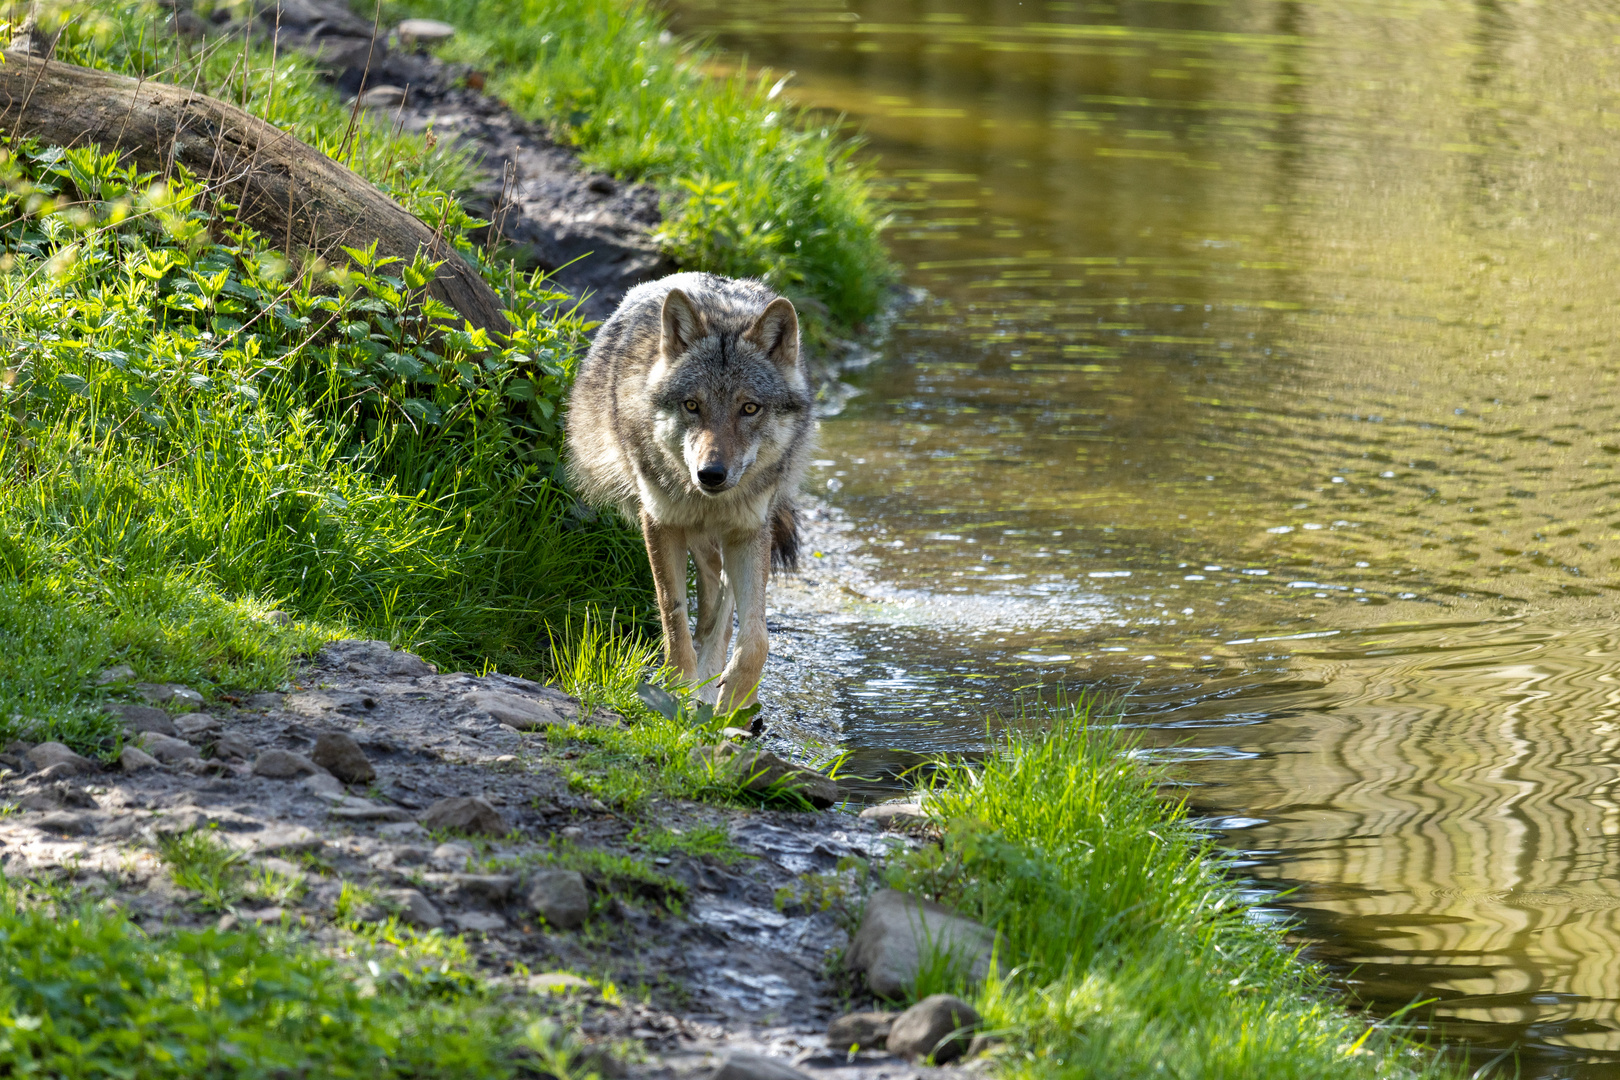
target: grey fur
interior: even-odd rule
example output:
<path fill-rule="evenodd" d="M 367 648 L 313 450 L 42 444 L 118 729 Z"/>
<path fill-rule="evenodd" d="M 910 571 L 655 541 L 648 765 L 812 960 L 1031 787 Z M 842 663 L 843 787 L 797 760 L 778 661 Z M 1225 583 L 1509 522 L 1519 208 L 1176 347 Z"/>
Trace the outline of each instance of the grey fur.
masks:
<path fill-rule="evenodd" d="M 799 348 L 797 318 L 791 304 L 758 282 L 688 272 L 637 286 L 600 330 L 577 375 L 567 414 L 567 462 L 570 475 L 588 502 L 613 505 L 644 529 L 663 616 L 667 659 L 699 682 L 711 678 L 730 638 L 730 604 L 734 600 L 743 619 L 738 647 L 719 684 L 729 705 L 751 701 L 764 655 L 764 576 L 772 562 L 791 567 L 798 550 L 793 500 L 813 450 L 812 402 Z M 697 558 L 700 606 L 698 656 L 686 631 L 685 574 L 687 552 Z"/>

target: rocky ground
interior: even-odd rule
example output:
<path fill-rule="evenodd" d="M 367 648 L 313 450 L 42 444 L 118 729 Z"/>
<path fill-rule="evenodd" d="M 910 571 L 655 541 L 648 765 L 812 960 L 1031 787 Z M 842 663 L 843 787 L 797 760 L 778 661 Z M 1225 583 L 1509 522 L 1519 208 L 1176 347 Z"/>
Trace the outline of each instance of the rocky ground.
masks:
<path fill-rule="evenodd" d="M 338 641 L 306 662 L 288 692 L 206 702 L 188 687 L 141 683 L 129 668 L 106 671 L 131 743 L 115 767 L 85 760 L 59 744 L 12 743 L 0 756 L 0 800 L 16 809 L 0 818 L 0 859 L 7 877 L 52 881 L 117 901 L 147 927 L 261 923 L 301 926 L 319 940 L 345 921 L 389 918 L 464 935 L 490 981 L 569 1006 L 571 1023 L 590 1041 L 614 1048 L 616 1069 L 647 1076 L 787 1077 L 789 1068 L 831 1077 L 905 1077 L 943 1072 L 880 1049 L 851 1054 L 828 1044 L 828 1024 L 870 1001 L 865 982 L 838 964 L 851 936 L 837 904 L 825 909 L 809 884 L 853 855 L 868 861 L 918 841 L 846 806 L 819 812 L 784 812 L 658 801 L 628 816 L 571 787 L 562 770 L 571 755 L 566 725 L 623 725 L 605 709 L 583 718 L 579 702 L 550 687 L 507 676 L 446 673 L 380 642 Z M 239 853 L 245 869 L 278 889 L 216 902 L 174 883 L 175 843 L 200 834 L 213 836 Z M 717 828 L 730 840 L 723 851 L 683 852 L 678 837 Z M 626 992 L 613 1003 L 600 990 L 610 982 Z M 870 963 L 872 983 L 883 980 L 880 957 Z M 870 1019 L 844 1022 L 843 1039 Z"/>

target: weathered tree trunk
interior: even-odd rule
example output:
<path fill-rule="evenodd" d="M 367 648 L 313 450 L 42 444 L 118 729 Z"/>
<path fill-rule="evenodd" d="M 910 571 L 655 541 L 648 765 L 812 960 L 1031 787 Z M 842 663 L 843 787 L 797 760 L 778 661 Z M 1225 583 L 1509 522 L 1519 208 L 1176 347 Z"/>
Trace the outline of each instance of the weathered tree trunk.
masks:
<path fill-rule="evenodd" d="M 105 152 L 118 151 L 139 168 L 167 174 L 180 164 L 240 207 L 239 218 L 291 254 L 302 249 L 332 258 L 341 256 L 340 246 L 364 248 L 376 240 L 379 254 L 411 260 L 422 248 L 443 264 L 428 291 L 476 326 L 503 333 L 508 327 L 497 295 L 452 247 L 371 183 L 296 138 L 228 103 L 176 86 L 146 81 L 8 51 L 0 68 L 0 131 L 63 146 L 98 144 Z"/>

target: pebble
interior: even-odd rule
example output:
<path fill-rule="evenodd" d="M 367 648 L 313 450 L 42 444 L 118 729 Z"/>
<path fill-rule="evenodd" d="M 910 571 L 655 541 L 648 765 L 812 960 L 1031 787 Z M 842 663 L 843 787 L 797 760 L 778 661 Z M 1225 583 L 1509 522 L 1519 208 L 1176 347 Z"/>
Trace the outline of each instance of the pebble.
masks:
<path fill-rule="evenodd" d="M 310 759 L 343 782 L 352 784 L 367 783 L 376 778 L 376 771 L 357 742 L 349 735 L 339 732 L 329 732 L 319 736 L 310 755 Z"/>
<path fill-rule="evenodd" d="M 828 1047 L 834 1051 L 847 1052 L 853 1045 L 865 1049 L 884 1046 L 895 1018 L 895 1014 L 869 1011 L 848 1014 L 837 1018 L 830 1023 L 827 1034 Z"/>
<path fill-rule="evenodd" d="M 541 870 L 530 877 L 526 897 L 527 907 L 544 918 L 546 922 L 559 929 L 574 929 L 583 923 L 589 914 L 590 902 L 583 875 L 576 871 L 564 870 Z"/>
<path fill-rule="evenodd" d="M 62 743 L 54 741 L 49 741 L 40 744 L 27 751 L 25 756 L 30 765 L 39 770 L 64 767 L 58 771 L 69 774 L 78 774 L 94 771 L 96 767 L 95 763 L 78 754 Z"/>
<path fill-rule="evenodd" d="M 910 1058 L 931 1058 L 937 1064 L 945 1064 L 961 1056 L 970 1046 L 973 1031 L 982 1023 L 979 1014 L 962 999 L 949 994 L 936 994 L 925 998 L 895 1018 L 886 1043 L 888 1052 Z"/>
<path fill-rule="evenodd" d="M 123 772 L 134 772 L 149 768 L 159 767 L 161 763 L 150 754 L 134 745 L 126 745 L 121 752 L 119 762 Z"/>
<path fill-rule="evenodd" d="M 254 762 L 252 770 L 254 775 L 275 779 L 290 779 L 323 771 L 303 755 L 280 749 L 272 749 L 261 753 Z"/>
<path fill-rule="evenodd" d="M 443 926 L 444 919 L 438 908 L 419 891 L 412 889 L 404 889 L 393 892 L 391 896 L 400 906 L 400 920 L 409 925 L 424 929 L 435 929 Z"/>
<path fill-rule="evenodd" d="M 448 23 L 431 19 L 413 18 L 401 21 L 396 28 L 396 33 L 402 43 L 408 46 L 432 46 L 452 38 L 455 33 L 455 27 Z"/>
<path fill-rule="evenodd" d="M 137 677 L 134 669 L 127 665 L 116 665 L 102 670 L 96 678 L 96 684 L 100 686 L 110 685 L 116 683 L 131 681 Z"/>
<path fill-rule="evenodd" d="M 407 92 L 405 88 L 392 85 L 378 85 L 369 88 L 359 95 L 357 100 L 360 107 L 366 109 L 400 108 L 406 100 Z"/>
<path fill-rule="evenodd" d="M 551 705 L 518 695 L 494 691 L 475 691 L 464 698 L 468 711 L 475 714 L 487 716 L 518 731 L 533 731 L 566 724 L 566 719 Z"/>
<path fill-rule="evenodd" d="M 463 796 L 437 800 L 419 816 L 418 821 L 428 830 L 448 830 L 474 834 L 501 836 L 510 831 L 504 817 L 486 800 L 476 797 Z"/>
<path fill-rule="evenodd" d="M 173 726 L 178 735 L 189 740 L 195 740 L 219 731 L 221 727 L 220 721 L 208 713 L 196 712 L 176 717 L 173 721 Z"/>
<path fill-rule="evenodd" d="M 217 758 L 229 760 L 246 760 L 254 756 L 254 746 L 242 736 L 234 733 L 227 732 L 219 736 L 214 743 L 214 753 Z"/>
<path fill-rule="evenodd" d="M 117 704 L 108 706 L 108 711 L 122 719 L 127 728 L 137 731 L 153 732 L 176 737 L 178 732 L 167 711 L 149 705 L 129 704 Z"/>
<path fill-rule="evenodd" d="M 176 764 L 188 758 L 199 758 L 200 754 L 192 744 L 180 738 L 150 732 L 141 734 L 135 741 L 150 755 L 165 764 Z"/>
<path fill-rule="evenodd" d="M 295 854 L 320 850 L 323 845 L 322 839 L 306 826 L 293 825 L 289 826 L 272 826 L 250 837 L 251 848 L 260 855 Z"/>
<path fill-rule="evenodd" d="M 506 929 L 506 921 L 503 917 L 497 914 L 485 912 L 470 912 L 458 914 L 452 917 L 457 927 L 464 932 L 492 932 Z"/>

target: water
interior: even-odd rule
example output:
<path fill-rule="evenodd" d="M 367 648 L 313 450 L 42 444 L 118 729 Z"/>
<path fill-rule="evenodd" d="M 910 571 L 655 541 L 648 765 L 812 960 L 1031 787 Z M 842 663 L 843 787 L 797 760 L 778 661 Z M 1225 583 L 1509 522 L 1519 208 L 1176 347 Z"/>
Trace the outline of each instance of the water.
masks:
<path fill-rule="evenodd" d="M 890 774 L 926 753 L 979 747 L 982 715 L 1036 680 L 1131 690 L 1132 718 L 1192 782 L 1192 799 L 1261 891 L 1361 999 L 1380 1011 L 1438 996 L 1425 1022 L 1485 1049 L 1520 1046 L 1527 1076 L 1606 1077 L 1620 1062 L 1620 623 L 1616 320 L 1620 312 L 1620 15 L 1607 3 L 995 0 L 676 0 L 677 28 L 711 34 L 732 54 L 794 74 L 788 93 L 859 128 L 897 213 L 888 239 L 923 300 L 908 309 L 843 413 L 824 422 L 814 485 L 848 517 L 871 581 L 834 616 L 784 616 L 783 651 L 822 673 L 779 701 L 834 717 L 864 772 Z"/>

